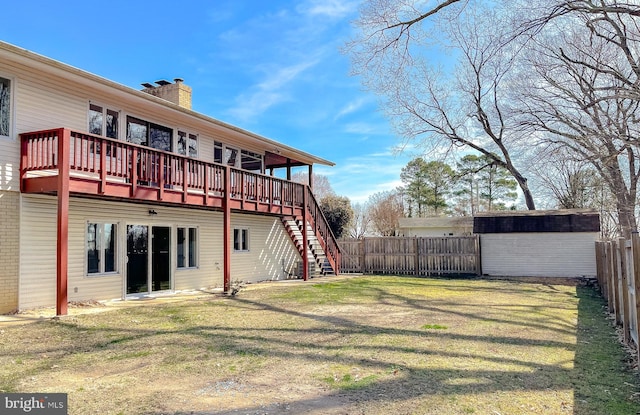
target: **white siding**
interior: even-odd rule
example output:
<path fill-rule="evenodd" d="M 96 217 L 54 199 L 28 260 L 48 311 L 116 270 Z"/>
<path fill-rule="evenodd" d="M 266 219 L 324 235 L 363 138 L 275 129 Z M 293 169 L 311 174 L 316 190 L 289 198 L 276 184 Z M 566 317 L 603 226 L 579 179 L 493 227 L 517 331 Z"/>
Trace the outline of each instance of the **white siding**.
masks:
<path fill-rule="evenodd" d="M 61 83 L 54 78 L 36 70 L 0 58 L 0 74 L 7 76 L 14 81 L 12 90 L 14 107 L 13 130 L 16 134 L 10 139 L 0 139 L 0 190 L 17 190 L 19 186 L 18 178 L 19 172 L 19 134 L 24 132 L 63 127 L 83 131 L 87 131 L 87 100 L 69 83 Z"/>
<path fill-rule="evenodd" d="M 272 217 L 234 214 L 231 220 L 232 228 L 242 228 L 249 229 L 249 236 L 250 240 L 248 252 L 232 252 L 231 267 L 232 281 L 254 282 L 268 280 L 279 280 L 288 278 L 285 270 L 293 270 L 301 258 L 292 241 L 279 218 Z M 233 231 L 230 236 L 233 238 Z"/>
<path fill-rule="evenodd" d="M 105 300 L 123 297 L 126 268 L 126 225 L 131 224 L 154 226 L 167 226 L 172 228 L 172 276 L 175 290 L 185 290 L 218 287 L 223 286 L 223 216 L 221 212 L 106 201 L 91 199 L 71 198 L 69 212 L 69 241 L 68 286 L 69 301 Z M 41 306 L 54 306 L 56 299 L 56 245 L 57 197 L 22 195 L 23 213 L 21 217 L 19 307 L 23 309 Z M 232 227 L 249 229 L 249 252 L 232 252 L 231 265 L 231 281 L 253 282 L 288 278 L 286 271 L 294 271 L 301 258 L 278 217 L 233 213 L 231 219 Z M 118 242 L 118 273 L 87 276 L 86 271 L 86 228 L 88 222 L 117 224 Z M 193 269 L 176 269 L 176 231 L 176 227 L 198 227 L 198 267 Z M 154 209 L 157 215 L 149 215 L 149 209 Z"/>
<path fill-rule="evenodd" d="M 20 219 L 20 264 L 19 305 L 20 309 L 42 306 L 53 306 L 56 302 L 56 267 L 57 201 L 56 197 L 34 196 L 22 196 L 22 209 Z"/>
<path fill-rule="evenodd" d="M 183 290 L 222 286 L 223 253 L 222 244 L 222 216 L 220 212 L 123 203 L 73 198 L 70 204 L 70 231 L 69 286 L 70 300 L 101 299 L 121 298 L 123 294 L 123 279 L 126 273 L 126 226 L 131 224 L 153 226 L 166 226 L 172 228 L 171 259 L 171 267 L 175 290 Z M 85 240 L 86 226 L 88 222 L 118 223 L 118 275 L 86 276 L 85 265 Z M 199 251 L 199 267 L 192 269 L 176 269 L 176 261 L 175 234 L 177 226 L 198 227 Z M 147 213 L 152 208 L 157 214 L 151 216 Z"/>
<path fill-rule="evenodd" d="M 530 276 L 571 277 L 596 276 L 595 249 L 595 242 L 599 236 L 598 232 L 552 233 L 518 233 L 484 234 L 480 235 L 483 274 L 498 276 Z"/>

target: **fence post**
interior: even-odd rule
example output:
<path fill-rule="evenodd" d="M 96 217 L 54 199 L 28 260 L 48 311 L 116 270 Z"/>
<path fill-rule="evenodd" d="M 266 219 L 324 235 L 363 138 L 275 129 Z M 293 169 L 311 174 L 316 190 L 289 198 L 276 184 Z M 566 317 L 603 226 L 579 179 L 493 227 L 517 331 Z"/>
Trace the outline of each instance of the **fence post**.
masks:
<path fill-rule="evenodd" d="M 623 337 L 624 343 L 629 345 L 629 331 L 630 315 L 629 302 L 627 266 L 626 241 L 624 238 L 618 238 L 618 249 L 620 257 L 619 266 L 620 264 L 620 278 L 622 283 L 621 292 L 622 317 Z"/>
<path fill-rule="evenodd" d="M 597 242 L 597 272 L 598 284 L 601 294 L 605 299 L 607 298 L 606 289 L 606 251 L 605 247 L 607 242 L 601 241 Z"/>
<path fill-rule="evenodd" d="M 619 250 L 617 249 L 617 245 L 615 241 L 610 241 L 611 251 L 611 277 L 610 279 L 611 283 L 612 303 L 611 307 L 613 312 L 616 324 L 621 324 L 621 311 L 620 307 L 621 301 L 620 297 L 619 282 L 620 277 L 619 272 Z"/>
<path fill-rule="evenodd" d="M 366 273 L 366 242 L 367 238 L 363 237 L 362 242 L 360 245 L 360 255 L 361 273 L 364 274 Z"/>
<path fill-rule="evenodd" d="M 416 276 L 420 276 L 420 258 L 419 245 L 420 247 L 419 241 L 417 236 L 415 236 L 414 239 L 415 258 L 414 259 L 414 271 Z"/>
<path fill-rule="evenodd" d="M 608 275 L 609 267 L 608 265 L 609 261 L 609 257 L 607 247 L 608 243 L 603 241 L 602 246 L 602 271 L 601 284 L 602 295 L 607 302 L 609 297 L 608 288 Z"/>
<path fill-rule="evenodd" d="M 631 240 L 632 244 L 633 277 L 635 283 L 634 288 L 635 286 L 635 303 L 630 306 L 635 307 L 635 311 L 636 321 L 634 326 L 636 330 L 636 339 L 639 339 L 636 343 L 636 352 L 640 354 L 640 338 L 638 335 L 638 317 L 640 310 L 640 297 L 638 292 L 640 285 L 640 238 L 637 232 L 633 232 Z"/>

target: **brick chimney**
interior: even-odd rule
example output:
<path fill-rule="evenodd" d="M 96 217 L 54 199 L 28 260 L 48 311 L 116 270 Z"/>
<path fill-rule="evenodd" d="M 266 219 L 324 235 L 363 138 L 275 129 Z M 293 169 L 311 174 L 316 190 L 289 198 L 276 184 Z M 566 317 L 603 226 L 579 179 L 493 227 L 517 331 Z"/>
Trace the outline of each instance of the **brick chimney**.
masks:
<path fill-rule="evenodd" d="M 192 88 L 184 84 L 182 79 L 176 78 L 173 83 L 163 80 L 156 81 L 157 86 L 147 83 L 141 84 L 144 88 L 142 91 L 163 99 L 171 102 L 189 110 L 191 109 L 192 93 Z"/>

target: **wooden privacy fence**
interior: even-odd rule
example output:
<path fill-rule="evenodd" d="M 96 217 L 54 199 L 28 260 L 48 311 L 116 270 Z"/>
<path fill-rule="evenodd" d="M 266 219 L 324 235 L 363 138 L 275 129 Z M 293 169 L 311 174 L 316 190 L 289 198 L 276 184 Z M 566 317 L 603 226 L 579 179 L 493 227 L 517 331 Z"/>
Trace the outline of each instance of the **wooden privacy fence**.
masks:
<path fill-rule="evenodd" d="M 358 239 L 343 239 L 339 241 L 342 253 L 341 268 L 342 273 L 384 274 L 426 276 L 443 275 L 481 275 L 479 236 L 469 236 L 467 237 L 377 237 Z"/>
<path fill-rule="evenodd" d="M 638 292 L 640 288 L 640 237 L 635 232 L 630 240 L 620 239 L 616 241 L 602 241 L 596 242 L 596 260 L 598 284 L 604 297 L 607 302 L 609 311 L 615 318 L 615 323 L 623 327 L 623 339 L 626 344 L 635 346 L 636 350 L 640 353 L 640 343 L 638 335 L 640 308 L 640 296 Z"/>

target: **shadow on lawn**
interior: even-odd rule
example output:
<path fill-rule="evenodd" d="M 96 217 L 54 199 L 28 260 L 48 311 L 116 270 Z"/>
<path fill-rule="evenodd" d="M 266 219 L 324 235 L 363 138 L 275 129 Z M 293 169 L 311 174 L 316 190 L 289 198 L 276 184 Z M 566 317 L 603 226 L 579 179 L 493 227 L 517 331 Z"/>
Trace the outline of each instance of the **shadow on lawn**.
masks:
<path fill-rule="evenodd" d="M 639 378 L 636 372 L 628 371 L 631 361 L 630 357 L 618 343 L 618 337 L 610 322 L 605 317 L 605 302 L 601 295 L 594 289 L 590 287 L 578 286 L 577 291 L 579 300 L 578 311 L 577 343 L 572 378 L 577 382 L 573 384 L 574 394 L 574 414 L 578 415 L 593 414 L 635 414 L 640 413 L 640 406 L 636 395 Z"/>
<path fill-rule="evenodd" d="M 501 344 L 513 344 L 525 346 L 540 346 L 575 350 L 574 369 L 567 369 L 554 365 L 537 364 L 514 358 L 477 356 L 487 362 L 516 364 L 521 367 L 520 371 L 473 370 L 462 369 L 440 370 L 423 370 L 412 368 L 410 364 L 398 365 L 398 376 L 391 379 L 372 383 L 364 387 L 348 391 L 336 391 L 323 397 L 286 403 L 286 411 L 292 413 L 340 413 L 342 406 L 357 403 L 382 407 L 391 403 L 429 395 L 454 395 L 517 391 L 550 391 L 568 389 L 574 389 L 574 415 L 633 414 L 640 410 L 640 406 L 630 400 L 637 377 L 625 372 L 621 373 L 620 360 L 626 356 L 616 343 L 614 330 L 603 315 L 603 300 L 591 287 L 577 287 L 576 292 L 579 300 L 578 313 L 577 344 L 499 336 L 470 336 L 447 333 L 437 333 L 437 337 L 463 341 L 467 340 Z M 236 301 L 250 307 L 296 316 L 331 324 L 337 332 L 356 333 L 425 336 L 424 332 L 401 329 L 391 329 L 359 324 L 342 317 L 308 314 L 242 299 Z M 337 363 L 383 368 L 376 359 L 334 358 Z M 388 300 L 397 301 L 401 299 L 416 309 L 444 312 L 436 307 L 427 307 L 419 301 L 383 293 Z M 239 413 L 278 413 L 281 408 L 270 405 L 258 405 L 242 409 Z M 453 351 L 445 352 L 439 351 L 437 355 L 453 359 L 469 358 L 469 354 Z M 316 359 L 316 354 L 310 352 L 319 347 L 325 350 L 330 349 L 330 345 L 296 344 L 310 349 L 308 360 Z M 550 408 L 542 413 L 564 413 L 572 404 L 567 402 L 566 407 Z M 420 355 L 429 351 L 409 346 L 405 350 Z M 454 312 L 466 318 L 484 318 L 470 313 Z M 236 409 L 214 413 L 221 415 L 239 414 Z M 263 350 L 253 350 L 257 353 L 272 353 L 273 349 L 267 347 Z M 193 412 L 179 412 L 174 415 L 188 414 Z M 385 350 L 393 350 L 397 348 L 386 346 Z M 502 320 L 493 320 L 500 323 L 509 323 Z M 294 344 L 285 344 L 284 350 Z M 532 327 L 541 327 L 532 323 Z M 621 377 L 627 382 L 620 382 Z"/>
<path fill-rule="evenodd" d="M 256 404 L 251 407 L 226 411 L 174 412 L 173 415 L 194 414 L 254 414 L 301 413 L 332 414 L 345 413 L 344 408 L 354 409 L 372 407 L 380 408 L 417 398 L 432 396 L 452 396 L 501 392 L 574 390 L 574 415 L 633 414 L 640 410 L 640 406 L 630 401 L 638 377 L 626 372 L 620 373 L 621 362 L 626 356 L 616 342 L 614 331 L 603 314 L 603 301 L 593 288 L 578 286 L 576 290 L 578 301 L 577 345 L 563 340 L 559 336 L 573 333 L 572 327 L 561 325 L 552 328 L 559 339 L 549 340 L 494 334 L 481 335 L 387 327 L 356 322 L 347 316 L 317 314 L 299 311 L 285 306 L 239 297 L 227 300 L 236 308 L 310 322 L 301 328 L 276 326 L 270 327 L 254 327 L 238 324 L 226 327 L 213 324 L 151 330 L 138 327 L 119 328 L 101 327 L 96 330 L 94 347 L 101 348 L 134 342 L 157 336 L 167 336 L 166 341 L 171 342 L 188 337 L 194 348 L 205 350 L 214 343 L 219 347 L 254 356 L 265 356 L 283 359 L 304 357 L 309 365 L 327 363 L 361 368 L 371 373 L 384 373 L 381 379 L 346 390 L 336 389 L 322 396 L 283 403 Z M 451 307 L 457 303 L 428 300 L 394 294 L 380 288 L 375 288 L 380 304 L 393 305 L 407 311 L 449 314 L 466 319 L 510 325 L 516 324 L 521 329 L 549 329 L 544 318 L 540 322 L 491 318 L 481 312 L 475 313 Z M 498 354 L 492 356 L 484 351 L 475 355 L 464 350 L 433 350 L 428 347 L 429 341 L 480 342 L 490 347 L 503 345 L 539 347 L 576 352 L 572 369 L 567 365 L 538 363 L 516 355 Z M 362 336 L 373 339 L 377 336 L 401 337 L 404 341 L 399 344 L 368 342 L 354 345 L 349 353 L 341 353 L 343 346 L 319 339 L 341 339 L 349 336 Z M 444 369 L 418 369 L 412 359 L 427 359 L 445 358 L 455 362 Z M 377 358 L 376 350 L 391 353 L 404 353 L 403 361 L 390 361 Z M 62 320 L 52 324 L 74 331 L 86 333 L 86 327 L 79 327 L 72 321 Z M 482 367 L 498 364 L 514 365 L 514 370 L 490 370 Z M 455 363 L 473 359 L 479 363 L 471 369 Z M 198 354 L 186 354 L 180 358 L 198 363 Z M 42 347 L 48 354 L 56 351 L 51 343 Z M 189 304 L 173 311 L 188 314 Z M 560 408 L 549 408 L 549 413 L 568 413 Z M 496 308 L 509 309 L 509 304 L 497 304 Z M 146 415 L 168 413 L 155 411 Z M 525 407 L 521 413 L 529 413 Z"/>

